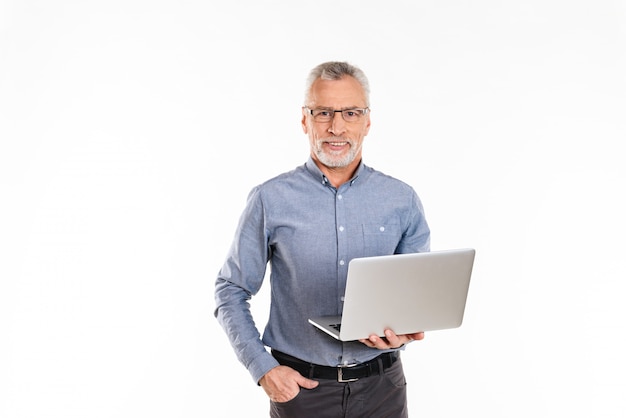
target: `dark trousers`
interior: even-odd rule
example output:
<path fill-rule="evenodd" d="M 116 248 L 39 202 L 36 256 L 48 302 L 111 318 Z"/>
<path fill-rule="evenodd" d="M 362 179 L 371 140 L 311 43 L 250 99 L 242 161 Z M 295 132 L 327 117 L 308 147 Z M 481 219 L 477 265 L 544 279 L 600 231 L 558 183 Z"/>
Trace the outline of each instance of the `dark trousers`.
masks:
<path fill-rule="evenodd" d="M 270 418 L 364 418 L 368 417 L 383 418 L 408 418 L 406 390 L 406 383 L 401 360 L 398 360 L 389 368 L 380 374 L 360 379 L 353 382 L 343 383 L 328 379 L 315 379 L 321 383 L 315 388 L 310 390 L 306 389 L 301 389 L 299 394 L 293 399 L 287 402 L 281 403 L 270 401 Z"/>

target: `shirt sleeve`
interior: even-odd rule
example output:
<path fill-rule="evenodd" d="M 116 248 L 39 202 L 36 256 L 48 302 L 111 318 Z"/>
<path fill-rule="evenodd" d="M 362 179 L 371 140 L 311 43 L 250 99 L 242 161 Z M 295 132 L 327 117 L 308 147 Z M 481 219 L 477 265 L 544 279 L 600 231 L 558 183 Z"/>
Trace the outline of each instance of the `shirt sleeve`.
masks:
<path fill-rule="evenodd" d="M 430 251 L 430 229 L 425 216 L 423 205 L 417 194 L 413 191 L 411 198 L 411 202 L 409 206 L 409 216 L 407 216 L 407 224 L 404 230 L 403 236 L 396 249 L 396 253 L 400 254 L 403 253 L 426 252 Z"/>
<path fill-rule="evenodd" d="M 270 253 L 264 219 L 264 209 L 259 188 L 254 188 L 249 195 L 246 207 L 240 218 L 234 239 L 225 262 L 218 274 L 215 284 L 215 316 L 225 332 L 239 360 L 248 370 L 256 383 L 271 369 L 279 365 L 266 349 L 251 314 L 249 299 L 259 291 L 263 282 Z"/>

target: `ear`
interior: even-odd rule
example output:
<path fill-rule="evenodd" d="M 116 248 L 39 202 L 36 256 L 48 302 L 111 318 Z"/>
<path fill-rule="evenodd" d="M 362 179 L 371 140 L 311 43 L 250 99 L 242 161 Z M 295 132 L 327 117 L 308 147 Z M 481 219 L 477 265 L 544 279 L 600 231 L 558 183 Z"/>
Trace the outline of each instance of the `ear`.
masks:
<path fill-rule="evenodd" d="M 371 123 L 371 121 L 369 113 L 368 112 L 367 119 L 367 123 L 365 127 L 365 134 L 366 136 L 369 132 L 370 127 Z"/>
<path fill-rule="evenodd" d="M 302 118 L 301 123 L 303 131 L 306 134 L 308 134 L 307 117 L 306 112 L 303 107 L 302 112 Z"/>

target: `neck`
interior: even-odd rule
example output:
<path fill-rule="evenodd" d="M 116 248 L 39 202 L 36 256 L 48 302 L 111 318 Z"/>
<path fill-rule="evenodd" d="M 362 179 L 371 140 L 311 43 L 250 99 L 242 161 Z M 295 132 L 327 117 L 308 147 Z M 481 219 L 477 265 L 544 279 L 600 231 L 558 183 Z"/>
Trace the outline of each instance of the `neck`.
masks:
<path fill-rule="evenodd" d="M 360 159 L 356 159 L 347 166 L 341 167 L 329 167 L 321 163 L 314 155 L 313 159 L 315 163 L 329 181 L 333 187 L 338 188 L 342 185 L 348 181 L 353 177 L 360 162 Z"/>

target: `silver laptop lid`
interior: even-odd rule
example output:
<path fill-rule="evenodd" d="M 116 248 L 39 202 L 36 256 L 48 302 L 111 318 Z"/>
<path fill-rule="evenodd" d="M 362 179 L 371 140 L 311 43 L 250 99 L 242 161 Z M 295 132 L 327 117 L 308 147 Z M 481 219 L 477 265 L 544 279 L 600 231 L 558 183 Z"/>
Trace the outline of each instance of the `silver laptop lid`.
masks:
<path fill-rule="evenodd" d="M 398 334 L 412 333 L 459 327 L 463 320 L 468 290 L 476 250 L 470 248 L 360 258 L 350 260 L 342 318 L 340 339 L 345 341 L 364 338 L 372 334 L 383 335 L 383 331 L 388 327 Z"/>

